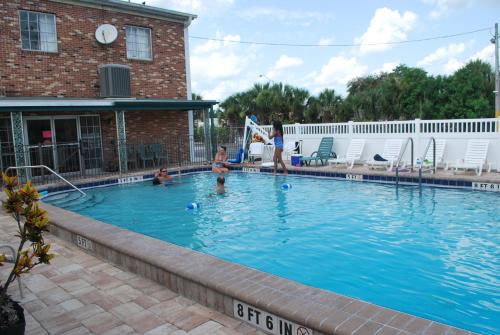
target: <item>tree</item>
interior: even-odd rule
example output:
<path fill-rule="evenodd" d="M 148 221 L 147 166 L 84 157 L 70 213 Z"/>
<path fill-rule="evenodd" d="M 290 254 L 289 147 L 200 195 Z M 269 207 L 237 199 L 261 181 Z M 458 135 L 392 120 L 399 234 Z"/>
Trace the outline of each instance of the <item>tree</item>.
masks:
<path fill-rule="evenodd" d="M 450 76 L 430 76 L 423 69 L 410 67 L 402 64 L 390 72 L 370 75 L 353 79 L 347 85 L 348 96 L 344 99 L 332 89 L 325 89 L 317 96 L 310 96 L 307 90 L 281 83 L 271 84 L 255 84 L 250 90 L 232 95 L 221 104 L 222 116 L 229 124 L 241 126 L 245 116 L 255 114 L 261 124 L 269 124 L 274 120 L 280 120 L 286 123 L 301 122 L 345 122 L 350 120 L 359 121 L 404 120 L 419 118 L 424 119 L 493 117 L 494 105 L 494 74 L 489 64 L 477 60 L 469 63 Z"/>
<path fill-rule="evenodd" d="M 470 62 L 458 70 L 446 80 L 446 94 L 448 98 L 448 102 L 443 106 L 441 114 L 446 118 L 473 118 L 494 117 L 494 96 L 492 93 L 494 90 L 494 74 L 490 64 L 478 60 Z"/>

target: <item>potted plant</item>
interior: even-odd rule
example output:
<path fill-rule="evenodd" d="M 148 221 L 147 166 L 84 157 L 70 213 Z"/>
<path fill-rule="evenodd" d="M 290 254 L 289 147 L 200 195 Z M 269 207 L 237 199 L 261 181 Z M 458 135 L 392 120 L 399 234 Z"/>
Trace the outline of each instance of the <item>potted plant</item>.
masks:
<path fill-rule="evenodd" d="M 3 176 L 4 190 L 6 194 L 6 200 L 2 201 L 4 210 L 14 218 L 17 223 L 18 229 L 17 235 L 20 240 L 15 258 L 10 260 L 14 265 L 10 273 L 5 281 L 0 281 L 0 334 L 4 335 L 15 334 L 24 334 L 25 324 L 23 308 L 18 303 L 11 299 L 7 292 L 9 286 L 13 281 L 24 273 L 28 273 L 32 268 L 40 264 L 49 264 L 54 254 L 49 254 L 50 244 L 45 244 L 43 237 L 43 233 L 48 230 L 48 219 L 47 212 L 38 206 L 39 194 L 28 180 L 24 186 L 20 187 L 15 177 L 10 177 L 4 174 Z M 3 254 L 0 254 L 0 266 L 9 259 Z"/>

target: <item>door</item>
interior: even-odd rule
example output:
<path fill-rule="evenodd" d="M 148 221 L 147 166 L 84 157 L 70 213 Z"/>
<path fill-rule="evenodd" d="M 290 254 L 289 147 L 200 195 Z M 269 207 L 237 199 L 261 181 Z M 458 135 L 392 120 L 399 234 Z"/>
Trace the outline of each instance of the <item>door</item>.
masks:
<path fill-rule="evenodd" d="M 76 118 L 55 118 L 53 127 L 55 131 L 55 153 L 56 155 L 58 172 L 63 173 L 80 171 L 80 154 L 78 136 L 78 127 Z"/>
<path fill-rule="evenodd" d="M 26 150 L 29 158 L 29 165 L 45 165 L 53 169 L 54 169 L 53 137 L 52 126 L 51 118 L 43 119 L 39 119 L 30 119 L 26 120 L 27 140 L 28 145 Z M 36 175 L 38 175 L 40 171 L 37 169 L 32 172 Z"/>

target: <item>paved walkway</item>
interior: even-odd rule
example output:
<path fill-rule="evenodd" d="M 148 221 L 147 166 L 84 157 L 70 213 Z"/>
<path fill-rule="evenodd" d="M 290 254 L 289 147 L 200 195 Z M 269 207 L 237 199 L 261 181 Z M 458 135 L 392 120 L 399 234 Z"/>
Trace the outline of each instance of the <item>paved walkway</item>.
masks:
<path fill-rule="evenodd" d="M 52 249 L 56 256 L 51 265 L 40 265 L 22 279 L 24 298 L 20 299 L 17 281 L 12 284 L 9 289 L 11 295 L 25 307 L 26 335 L 51 334 L 83 335 L 90 334 L 122 335 L 133 334 L 164 335 L 170 334 L 175 335 L 189 334 L 196 335 L 234 335 L 243 334 L 250 335 L 265 334 L 237 320 L 203 306 L 185 298 L 154 282 L 118 268 L 104 261 L 85 253 L 74 246 L 47 233 L 46 241 L 53 243 Z M 0 210 L 0 244 L 18 245 L 15 235 L 16 223 Z M 10 266 L 0 267 L 0 280 L 5 279 Z"/>

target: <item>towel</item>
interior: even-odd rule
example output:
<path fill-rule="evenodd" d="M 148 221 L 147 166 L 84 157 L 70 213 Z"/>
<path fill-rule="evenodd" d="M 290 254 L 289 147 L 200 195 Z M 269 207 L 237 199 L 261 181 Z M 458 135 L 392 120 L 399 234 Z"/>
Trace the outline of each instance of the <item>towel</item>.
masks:
<path fill-rule="evenodd" d="M 381 156 L 378 154 L 377 154 L 372 158 L 376 161 L 387 161 L 387 159 L 385 159 Z"/>

